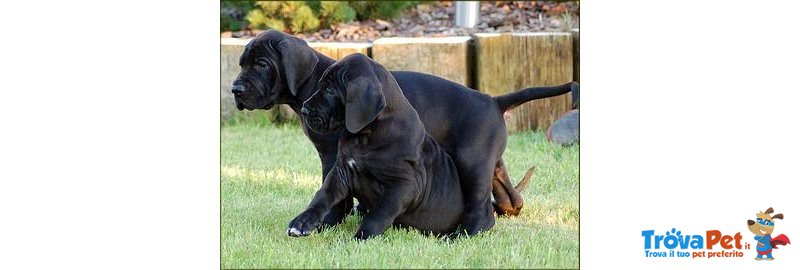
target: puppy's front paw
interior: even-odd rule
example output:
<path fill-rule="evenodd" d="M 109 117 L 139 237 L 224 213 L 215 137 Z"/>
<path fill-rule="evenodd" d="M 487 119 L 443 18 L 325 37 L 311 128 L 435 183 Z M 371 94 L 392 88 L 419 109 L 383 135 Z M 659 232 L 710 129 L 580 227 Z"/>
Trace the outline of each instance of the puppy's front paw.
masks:
<path fill-rule="evenodd" d="M 319 217 L 312 213 L 308 212 L 304 212 L 291 221 L 287 230 L 287 235 L 294 237 L 306 236 L 310 235 L 313 231 L 320 227 L 321 221 Z"/>

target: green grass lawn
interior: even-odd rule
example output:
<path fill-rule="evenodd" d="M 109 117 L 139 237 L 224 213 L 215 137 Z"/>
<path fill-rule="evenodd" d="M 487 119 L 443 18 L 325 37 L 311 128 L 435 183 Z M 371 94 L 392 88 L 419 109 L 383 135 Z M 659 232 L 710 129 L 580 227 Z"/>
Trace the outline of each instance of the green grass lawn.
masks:
<path fill-rule="evenodd" d="M 498 218 L 494 228 L 477 236 L 449 241 L 424 236 L 416 232 L 390 228 L 384 235 L 362 242 L 351 240 L 361 219 L 356 216 L 349 216 L 343 225 L 303 238 L 288 237 L 285 232 L 289 221 L 304 209 L 321 183 L 321 169 L 317 153 L 297 125 L 276 126 L 248 124 L 222 125 L 221 132 L 221 262 L 224 268 L 578 268 L 578 237 L 579 209 L 578 204 L 579 150 L 578 146 L 562 147 L 548 143 L 543 133 L 517 133 L 510 136 L 504 157 L 511 176 L 516 183 L 531 165 L 538 167 L 532 182 L 524 192 L 525 206 L 520 216 L 511 218 Z"/>

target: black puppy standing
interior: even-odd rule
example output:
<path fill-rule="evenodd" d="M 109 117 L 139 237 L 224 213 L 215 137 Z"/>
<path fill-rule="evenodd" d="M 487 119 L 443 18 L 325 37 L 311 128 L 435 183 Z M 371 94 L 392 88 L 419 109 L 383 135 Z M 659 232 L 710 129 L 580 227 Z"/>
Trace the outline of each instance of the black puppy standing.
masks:
<path fill-rule="evenodd" d="M 403 95 L 395 80 L 386 69 L 362 54 L 353 54 L 332 65 L 324 72 L 317 92 L 305 102 L 301 110 L 308 126 L 314 131 L 329 132 L 346 128 L 339 140 L 337 160 L 331 172 L 327 175 L 322 187 L 315 195 L 307 209 L 290 223 L 287 233 L 291 236 L 306 236 L 322 225 L 323 218 L 336 204 L 350 196 L 356 197 L 368 210 L 355 236 L 359 240 L 382 234 L 391 225 L 408 226 L 427 232 L 441 234 L 454 232 L 461 221 L 463 210 L 463 197 L 455 165 L 450 157 L 427 133 L 417 113 Z"/>
<path fill-rule="evenodd" d="M 518 190 L 523 184 L 514 187 L 509 178 L 502 157 L 506 142 L 506 129 L 502 113 L 527 101 L 560 95 L 570 92 L 576 93 L 578 86 L 574 83 L 551 87 L 530 88 L 497 97 L 492 97 L 445 79 L 422 73 L 406 71 L 394 71 L 390 73 L 402 88 L 402 92 L 417 112 L 427 131 L 452 157 L 458 170 L 465 202 L 464 225 L 470 235 L 493 227 L 495 220 L 493 211 L 503 214 L 517 215 L 524 204 Z M 276 104 L 288 104 L 298 115 L 303 102 L 317 90 L 317 84 L 324 71 L 335 61 L 315 51 L 302 40 L 274 30 L 270 30 L 261 34 L 246 45 L 240 59 L 241 72 L 233 84 L 232 91 L 238 109 L 270 109 Z M 304 131 L 317 150 L 321 161 L 323 180 L 335 163 L 340 132 L 320 133 L 304 127 Z M 322 223 L 330 226 L 338 224 L 352 207 L 353 199 L 345 199 L 331 210 Z"/>

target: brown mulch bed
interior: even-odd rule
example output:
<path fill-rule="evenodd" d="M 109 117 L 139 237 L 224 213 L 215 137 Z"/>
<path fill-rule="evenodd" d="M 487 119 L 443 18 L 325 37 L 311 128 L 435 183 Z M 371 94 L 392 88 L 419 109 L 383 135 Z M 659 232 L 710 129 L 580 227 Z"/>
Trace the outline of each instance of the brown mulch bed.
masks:
<path fill-rule="evenodd" d="M 523 2 L 511 1 L 481 2 L 479 24 L 474 28 L 455 27 L 455 2 L 432 2 L 420 4 L 394 19 L 389 21 L 378 20 L 360 21 L 355 21 L 348 23 L 341 23 L 314 33 L 300 33 L 294 35 L 309 41 L 332 42 L 369 42 L 382 37 L 428 37 L 461 36 L 476 33 L 511 32 L 549 32 L 568 31 L 573 28 L 578 28 L 579 16 L 579 2 L 562 2 L 540 1 Z M 258 34 L 264 30 L 246 30 L 235 32 L 222 32 L 221 37 L 235 37 L 248 38 Z"/>

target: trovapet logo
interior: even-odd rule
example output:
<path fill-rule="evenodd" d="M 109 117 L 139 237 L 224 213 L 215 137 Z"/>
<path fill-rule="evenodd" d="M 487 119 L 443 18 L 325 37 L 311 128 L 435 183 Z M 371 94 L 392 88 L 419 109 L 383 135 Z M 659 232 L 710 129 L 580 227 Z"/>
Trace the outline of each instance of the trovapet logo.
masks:
<path fill-rule="evenodd" d="M 673 228 L 664 234 L 658 234 L 653 230 L 646 230 L 641 232 L 644 239 L 644 245 L 645 257 L 675 257 L 686 258 L 743 257 L 744 253 L 740 250 L 750 248 L 748 243 L 743 244 L 741 233 L 738 232 L 732 235 L 728 235 L 724 234 L 718 230 L 707 230 L 704 235 L 693 234 L 695 235 L 684 234 L 679 230 Z"/>
<path fill-rule="evenodd" d="M 730 232 L 724 233 L 719 230 L 708 230 L 703 233 L 697 234 L 684 233 L 674 227 L 661 233 L 654 230 L 644 230 L 640 233 L 643 239 L 645 257 L 664 258 L 668 257 L 693 259 L 702 258 L 743 258 L 752 248 L 750 241 L 743 240 L 742 232 Z M 756 260 L 773 260 L 772 252 L 780 245 L 790 244 L 788 237 L 782 234 L 775 237 L 771 236 L 774 231 L 774 219 L 784 219 L 782 214 L 769 215 L 774 212 L 771 207 L 765 211 L 756 214 L 756 221 L 747 220 L 748 228 L 755 235 L 753 244 L 757 253 Z"/>

